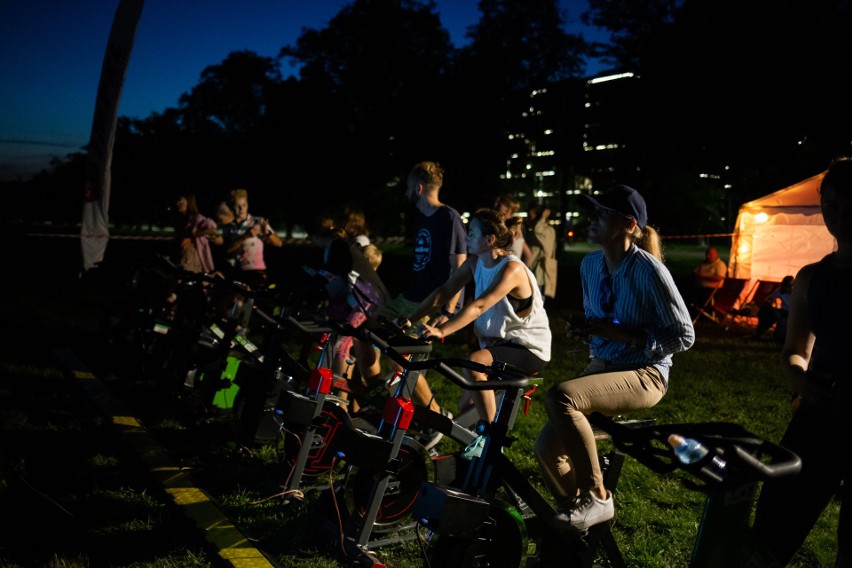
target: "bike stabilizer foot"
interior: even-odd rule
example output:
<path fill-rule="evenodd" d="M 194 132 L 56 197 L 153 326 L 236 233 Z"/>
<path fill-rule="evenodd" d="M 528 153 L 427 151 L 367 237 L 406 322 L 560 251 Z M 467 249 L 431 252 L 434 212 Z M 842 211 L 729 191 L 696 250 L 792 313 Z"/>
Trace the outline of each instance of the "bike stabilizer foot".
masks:
<path fill-rule="evenodd" d="M 349 561 L 349 565 L 358 568 L 386 568 L 386 566 L 376 553 L 361 545 L 356 544 L 352 539 L 346 538 L 344 547 Z"/>

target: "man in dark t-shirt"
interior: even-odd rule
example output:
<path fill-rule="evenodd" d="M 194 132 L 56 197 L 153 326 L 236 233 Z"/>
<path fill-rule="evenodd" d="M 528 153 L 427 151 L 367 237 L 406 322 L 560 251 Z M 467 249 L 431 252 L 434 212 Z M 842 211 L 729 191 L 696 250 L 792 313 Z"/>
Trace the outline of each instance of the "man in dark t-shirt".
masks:
<path fill-rule="evenodd" d="M 407 289 L 403 294 L 406 299 L 418 303 L 424 299 L 436 288 L 442 284 L 459 265 L 456 263 L 459 257 L 466 257 L 466 233 L 459 213 L 450 206 L 441 205 L 429 216 L 423 214 L 419 208 L 417 215 L 417 231 L 414 244 L 414 256 L 410 281 Z M 449 312 L 454 312 L 456 306 L 447 306 Z"/>
<path fill-rule="evenodd" d="M 407 178 L 406 195 L 417 208 L 416 229 L 411 277 L 407 290 L 380 309 L 380 315 L 392 320 L 407 318 L 429 294 L 448 279 L 451 273 L 464 263 L 467 256 L 466 231 L 458 211 L 438 200 L 443 180 L 443 171 L 437 163 L 425 161 L 415 165 Z M 422 373 L 413 392 L 416 402 L 433 410 L 448 415 L 433 398 L 425 378 Z M 461 299 L 461 291 L 445 305 L 423 319 L 437 326 L 450 317 L 456 310 Z M 434 446 L 441 437 L 437 434 L 428 440 L 422 440 L 427 450 Z M 415 333 L 420 329 L 419 322 L 413 322 L 411 329 Z M 376 375 L 380 372 L 377 366 Z"/>

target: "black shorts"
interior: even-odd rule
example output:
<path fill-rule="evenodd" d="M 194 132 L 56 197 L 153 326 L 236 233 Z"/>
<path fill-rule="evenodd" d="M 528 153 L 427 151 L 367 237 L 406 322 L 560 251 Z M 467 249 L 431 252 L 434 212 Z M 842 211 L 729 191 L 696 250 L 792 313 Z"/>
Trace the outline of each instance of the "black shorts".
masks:
<path fill-rule="evenodd" d="M 542 360 L 535 355 L 526 347 L 516 344 L 508 342 L 490 346 L 485 349 L 490 352 L 494 360 L 506 363 L 523 371 L 529 374 L 535 374 L 545 366 L 546 362 Z"/>

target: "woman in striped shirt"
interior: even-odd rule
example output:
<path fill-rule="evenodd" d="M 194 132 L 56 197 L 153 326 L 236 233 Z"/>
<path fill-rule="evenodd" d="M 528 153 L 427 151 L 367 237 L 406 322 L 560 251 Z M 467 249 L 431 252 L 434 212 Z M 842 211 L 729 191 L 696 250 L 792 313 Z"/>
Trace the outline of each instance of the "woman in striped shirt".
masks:
<path fill-rule="evenodd" d="M 614 517 L 613 495 L 604 487 L 593 430 L 586 416 L 595 411 L 609 416 L 655 406 L 666 393 L 672 354 L 689 349 L 694 341 L 694 329 L 686 306 L 662 258 L 659 237 L 655 230 L 647 225 L 647 212 L 644 200 L 634 188 L 617 185 L 597 197 L 581 196 L 581 205 L 588 213 L 590 222 L 588 241 L 600 245 L 601 250 L 588 254 L 581 263 L 585 322 L 568 328 L 569 334 L 589 344 L 591 361 L 579 377 L 564 381 L 549 390 L 546 401 L 548 419 L 536 442 L 536 454 L 545 480 L 560 507 L 555 521 L 583 530 Z"/>

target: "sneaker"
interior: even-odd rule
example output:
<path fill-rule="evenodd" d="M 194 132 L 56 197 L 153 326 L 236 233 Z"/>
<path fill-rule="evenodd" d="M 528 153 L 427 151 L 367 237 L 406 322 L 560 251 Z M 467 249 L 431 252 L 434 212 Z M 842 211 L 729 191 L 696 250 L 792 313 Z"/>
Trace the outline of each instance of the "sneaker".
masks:
<path fill-rule="evenodd" d="M 554 519 L 558 525 L 570 525 L 578 530 L 585 530 L 592 526 L 608 521 L 614 517 L 614 506 L 612 493 L 607 490 L 607 498 L 602 500 L 587 490 L 558 512 Z"/>
<path fill-rule="evenodd" d="M 435 447 L 443 437 L 443 433 L 437 430 L 430 428 L 426 428 L 417 439 L 426 451 L 428 451 Z M 454 414 L 442 408 L 440 413 L 447 418 L 452 419 Z"/>
<path fill-rule="evenodd" d="M 482 435 L 478 435 L 461 453 L 460 455 L 463 459 L 470 460 L 481 457 L 482 452 L 485 444 L 485 437 Z"/>

